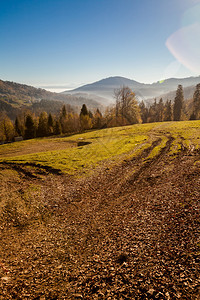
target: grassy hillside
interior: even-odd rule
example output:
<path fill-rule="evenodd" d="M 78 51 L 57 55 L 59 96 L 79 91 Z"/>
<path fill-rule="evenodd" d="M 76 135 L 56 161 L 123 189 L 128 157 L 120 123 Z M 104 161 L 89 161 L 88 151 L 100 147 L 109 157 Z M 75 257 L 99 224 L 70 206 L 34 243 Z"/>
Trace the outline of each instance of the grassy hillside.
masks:
<path fill-rule="evenodd" d="M 170 155 L 178 154 L 179 150 L 183 148 L 197 150 L 200 145 L 200 121 L 186 121 L 183 122 L 154 123 L 130 126 L 106 129 L 98 131 L 93 131 L 64 138 L 52 138 L 28 140 L 12 144 L 4 145 L 0 146 L 0 161 L 5 162 L 23 164 L 33 164 L 53 168 L 51 169 L 59 170 L 63 173 L 73 174 L 80 173 L 93 169 L 97 164 L 104 163 L 108 160 L 113 162 L 125 159 L 131 159 L 139 155 L 144 149 L 149 147 L 158 139 L 160 139 L 158 144 L 149 155 L 149 158 L 153 158 L 166 144 L 170 137 L 173 139 L 170 149 Z M 81 143 L 85 142 L 89 144 L 81 146 Z"/>

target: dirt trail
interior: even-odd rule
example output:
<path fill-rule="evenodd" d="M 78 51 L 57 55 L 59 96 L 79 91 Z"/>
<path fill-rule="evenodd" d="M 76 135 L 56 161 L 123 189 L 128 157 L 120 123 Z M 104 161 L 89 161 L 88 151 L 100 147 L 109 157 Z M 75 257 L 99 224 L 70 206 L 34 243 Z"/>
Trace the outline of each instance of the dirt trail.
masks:
<path fill-rule="evenodd" d="M 39 185 L 41 192 L 37 195 L 50 213 L 49 218 L 39 224 L 22 229 L 5 225 L 1 230 L 1 243 L 0 247 L 2 264 L 6 267 L 1 269 L 0 299 L 153 299 L 199 299 L 199 224 L 200 174 L 199 166 L 194 162 L 200 158 L 198 153 L 190 153 L 184 150 L 181 154 L 176 157 L 169 156 L 169 150 L 173 140 L 170 136 L 165 147 L 151 160 L 145 160 L 154 148 L 160 144 L 161 140 L 156 140 L 150 148 L 144 151 L 141 156 L 133 160 L 127 160 L 114 167 L 108 165 L 107 168 L 84 179 L 74 179 L 68 176 L 52 174 L 44 175 L 39 174 L 34 178 L 27 173 L 16 169 L 21 179 L 27 187 L 31 182 Z M 16 182 L 15 188 L 19 190 Z"/>

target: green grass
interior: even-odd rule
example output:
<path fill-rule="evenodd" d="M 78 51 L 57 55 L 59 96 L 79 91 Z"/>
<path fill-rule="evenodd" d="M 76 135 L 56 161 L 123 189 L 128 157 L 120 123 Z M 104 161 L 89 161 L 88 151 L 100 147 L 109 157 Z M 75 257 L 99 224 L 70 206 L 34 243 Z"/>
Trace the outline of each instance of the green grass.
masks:
<path fill-rule="evenodd" d="M 180 149 L 180 142 L 184 143 L 185 147 L 191 148 L 192 147 L 199 148 L 200 140 L 200 121 L 186 121 L 182 122 L 154 123 L 112 128 L 88 132 L 67 137 L 57 138 L 48 138 L 31 140 L 19 142 L 7 145 L 0 146 L 0 161 L 20 163 L 33 163 L 51 167 L 62 171 L 63 173 L 74 174 L 87 171 L 97 166 L 99 163 L 108 161 L 114 163 L 127 157 L 138 156 L 146 148 L 150 146 L 154 139 L 161 138 L 161 143 L 153 149 L 148 158 L 152 158 L 158 154 L 165 145 L 170 135 L 174 137 L 175 139 L 170 150 L 172 154 L 176 154 Z M 77 147 L 78 141 L 87 141 L 92 143 L 84 146 Z"/>
<path fill-rule="evenodd" d="M 158 155 L 163 148 L 165 147 L 168 140 L 169 139 L 165 136 L 162 136 L 161 138 L 161 142 L 153 149 L 147 158 L 148 159 L 146 160 L 151 159 Z"/>
<path fill-rule="evenodd" d="M 200 146 L 200 121 L 185 121 L 183 122 L 173 122 L 172 125 L 174 126 L 170 126 L 170 132 L 171 134 L 175 139 L 172 144 L 170 151 L 171 156 L 172 155 L 177 155 L 181 150 L 182 146 L 192 151 L 199 148 Z"/>

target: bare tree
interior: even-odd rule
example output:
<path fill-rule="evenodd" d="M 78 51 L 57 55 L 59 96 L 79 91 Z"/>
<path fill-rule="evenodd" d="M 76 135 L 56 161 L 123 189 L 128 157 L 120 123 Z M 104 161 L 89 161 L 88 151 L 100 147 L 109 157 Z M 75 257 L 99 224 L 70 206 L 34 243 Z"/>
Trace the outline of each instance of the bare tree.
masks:
<path fill-rule="evenodd" d="M 116 118 L 121 124 L 118 125 L 125 125 L 139 123 L 141 122 L 141 118 L 138 105 L 135 96 L 134 92 L 128 87 L 127 86 L 123 86 L 123 87 L 114 91 L 114 93 L 116 101 L 116 109 L 115 107 L 116 114 Z"/>

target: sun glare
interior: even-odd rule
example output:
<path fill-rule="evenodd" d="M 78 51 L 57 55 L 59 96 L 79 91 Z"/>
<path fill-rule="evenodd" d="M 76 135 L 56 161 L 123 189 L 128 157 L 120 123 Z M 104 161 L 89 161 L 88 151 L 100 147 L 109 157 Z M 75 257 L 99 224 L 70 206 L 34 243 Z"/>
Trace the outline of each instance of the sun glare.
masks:
<path fill-rule="evenodd" d="M 193 6 L 185 12 L 182 18 L 181 24 L 181 28 L 180 28 L 169 37 L 166 42 L 166 45 L 169 50 L 177 60 L 194 73 L 199 74 L 200 72 L 200 39 L 199 41 L 200 33 L 200 4 L 198 4 L 200 1 L 191 1 L 193 4 L 196 3 L 196 5 Z"/>

